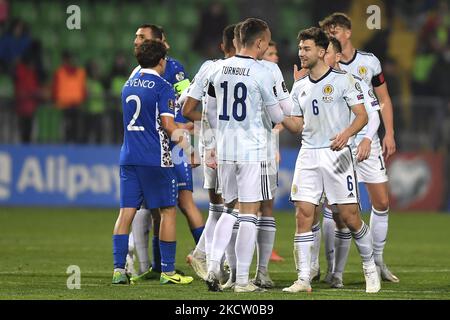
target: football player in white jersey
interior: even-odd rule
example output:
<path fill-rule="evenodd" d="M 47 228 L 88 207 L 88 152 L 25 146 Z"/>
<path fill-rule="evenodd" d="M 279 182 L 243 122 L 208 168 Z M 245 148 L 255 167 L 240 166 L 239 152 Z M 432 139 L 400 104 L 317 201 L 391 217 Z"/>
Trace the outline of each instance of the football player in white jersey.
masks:
<path fill-rule="evenodd" d="M 271 72 L 258 61 L 267 49 L 271 36 L 270 30 L 265 22 L 259 19 L 249 18 L 242 23 L 240 32 L 242 48 L 236 56 L 222 61 L 214 66 L 214 70 L 209 76 L 209 80 L 214 87 L 214 93 L 217 99 L 217 123 L 210 124 L 217 127 L 216 138 L 219 182 L 225 204 L 225 209 L 218 222 L 215 230 L 210 264 L 208 270 L 207 284 L 210 291 L 221 291 L 217 277 L 220 266 L 220 260 L 229 242 L 234 225 L 237 219 L 232 213 L 236 202 L 239 202 L 239 226 L 235 249 L 237 261 L 235 292 L 258 292 L 263 290 L 248 281 L 249 269 L 253 256 L 256 238 L 256 215 L 261 201 L 272 199 L 276 186 L 275 175 L 270 175 L 275 164 L 275 153 L 272 143 L 272 122 L 279 123 L 284 119 L 283 110 L 285 114 L 290 114 L 291 104 L 285 105 L 279 103 L 273 89 L 275 81 Z"/>
<path fill-rule="evenodd" d="M 208 60 L 203 63 L 185 94 L 185 101 L 181 100 L 183 104 L 183 115 L 188 119 L 192 121 L 201 121 L 201 125 L 199 143 L 200 154 L 204 165 L 204 188 L 208 190 L 209 200 L 209 213 L 204 232 L 205 240 L 205 253 L 203 254 L 198 246 L 194 250 L 190 260 L 190 264 L 198 276 L 205 280 L 207 275 L 207 262 L 210 256 L 212 241 L 216 224 L 223 211 L 223 200 L 217 189 L 218 185 L 217 178 L 217 170 L 209 167 L 205 163 L 205 150 L 210 149 L 215 147 L 215 138 L 208 117 L 215 118 L 217 114 L 211 112 L 216 112 L 216 108 L 208 109 L 208 103 L 214 103 L 215 99 L 207 94 L 209 83 L 207 79 L 208 72 L 216 61 Z M 235 24 L 226 27 L 223 32 L 222 38 L 221 49 L 226 59 L 235 55 L 236 50 L 233 44 Z M 195 110 L 200 101 L 202 101 L 202 112 L 200 113 Z M 202 255 L 206 255 L 206 262 Z"/>
<path fill-rule="evenodd" d="M 295 203 L 297 227 L 294 242 L 294 255 L 298 278 L 291 286 L 283 289 L 283 291 L 292 293 L 304 291 L 311 292 L 310 276 L 311 250 L 314 238 L 312 228 L 315 210 L 324 192 L 329 202 L 338 206 L 342 219 L 351 231 L 361 257 L 366 281 L 366 292 L 371 293 L 380 291 L 380 284 L 373 256 L 372 241 L 369 228 L 362 220 L 359 212 L 357 184 L 352 155 L 350 148 L 351 138 L 367 124 L 368 117 L 363 104 L 364 96 L 357 89 L 357 85 L 351 75 L 331 68 L 323 61 L 329 42 L 327 35 L 319 28 L 313 27 L 299 32 L 299 54 L 303 68 L 309 69 L 309 74 L 294 83 L 291 95 L 294 106 L 292 115 L 297 117 L 293 124 L 286 121 L 282 124 L 293 132 L 302 132 L 302 144 L 296 164 L 291 193 L 291 200 Z M 350 123 L 351 111 L 356 115 L 355 119 Z"/>
<path fill-rule="evenodd" d="M 386 242 L 388 227 L 389 199 L 388 194 L 388 182 L 383 154 L 385 155 L 386 159 L 395 152 L 395 146 L 393 122 L 393 111 L 392 104 L 381 67 L 380 62 L 375 55 L 357 50 L 353 46 L 351 42 L 351 21 L 348 16 L 342 13 L 333 13 L 319 23 L 322 28 L 326 32 L 340 41 L 342 48 L 342 58 L 340 62 L 341 69 L 360 77 L 371 87 L 379 100 L 382 118 L 386 132 L 382 142 L 382 149 L 378 139 L 372 142 L 371 157 L 363 163 L 364 169 L 361 165 L 359 180 L 365 183 L 372 205 L 370 222 L 373 238 L 375 260 L 381 274 L 382 279 L 391 282 L 399 282 L 399 280 L 387 267 L 383 259 L 383 253 Z"/>
<path fill-rule="evenodd" d="M 271 261 L 273 256 L 276 261 L 283 260 L 273 249 L 275 239 L 276 227 L 276 222 L 273 213 L 273 209 L 274 199 L 261 202 L 260 212 L 258 213 L 257 232 L 257 262 L 255 278 L 251 281 L 256 285 L 263 288 L 272 288 L 274 284 L 270 277 L 268 270 L 269 259 Z M 268 49 L 264 55 L 262 60 L 258 61 L 272 72 L 275 80 L 274 87 L 278 101 L 281 103 L 290 103 L 290 96 L 281 71 L 277 64 L 278 59 L 275 42 L 271 41 Z M 283 128 L 282 124 L 277 124 L 273 130 L 276 137 Z M 279 160 L 279 154 L 277 151 L 277 167 Z M 273 174 L 277 175 L 279 173 L 275 172 Z"/>
<path fill-rule="evenodd" d="M 340 218 L 339 212 L 336 206 L 332 208 L 328 206 L 324 214 L 323 226 L 324 234 L 326 256 L 328 265 L 328 271 L 324 281 L 330 283 L 333 288 L 343 288 L 343 283 L 342 276 L 349 251 L 351 240 L 351 232 L 346 226 Z M 372 141 L 377 141 L 378 137 L 377 131 L 380 121 L 378 110 L 380 110 L 378 101 L 371 91 L 372 89 L 359 77 L 352 75 L 364 95 L 364 105 L 369 118 L 368 123 L 362 130 L 357 133 L 352 149 L 353 155 L 357 161 L 355 162 L 358 179 L 361 175 L 361 170 L 364 170 L 369 157 L 371 153 L 371 145 Z M 325 63 L 336 70 L 340 70 L 339 65 L 339 61 L 342 49 L 339 41 L 335 38 L 331 37 L 330 42 L 325 55 Z M 312 255 L 316 255 L 313 260 L 318 262 L 318 251 L 313 250 Z M 316 210 L 315 222 L 319 222 L 319 215 Z M 313 264 L 310 268 L 314 269 Z"/>

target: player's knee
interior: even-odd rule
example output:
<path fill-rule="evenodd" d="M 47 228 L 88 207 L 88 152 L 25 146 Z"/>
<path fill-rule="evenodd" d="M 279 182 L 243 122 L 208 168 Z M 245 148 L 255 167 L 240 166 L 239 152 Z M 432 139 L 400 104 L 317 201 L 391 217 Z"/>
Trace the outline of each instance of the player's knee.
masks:
<path fill-rule="evenodd" d="M 389 198 L 387 197 L 382 197 L 384 198 L 377 199 L 377 200 L 372 203 L 374 204 L 372 204 L 375 210 L 380 211 L 385 211 L 389 209 Z"/>

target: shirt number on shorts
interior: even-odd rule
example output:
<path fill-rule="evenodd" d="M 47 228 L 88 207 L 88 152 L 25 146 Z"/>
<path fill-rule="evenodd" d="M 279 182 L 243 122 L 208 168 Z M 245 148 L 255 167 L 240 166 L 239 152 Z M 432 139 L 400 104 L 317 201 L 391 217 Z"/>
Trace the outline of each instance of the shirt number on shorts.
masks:
<path fill-rule="evenodd" d="M 312 99 L 312 110 L 314 115 L 318 115 L 319 113 L 318 102 L 315 98 L 313 101 Z"/>
<path fill-rule="evenodd" d="M 146 129 L 142 126 L 134 126 L 134 125 L 136 121 L 139 116 L 141 109 L 141 102 L 140 98 L 136 95 L 131 95 L 126 98 L 126 103 L 127 103 L 132 100 L 136 102 L 136 110 L 132 118 L 127 126 L 127 130 L 130 131 L 143 131 Z"/>
<path fill-rule="evenodd" d="M 237 121 L 243 121 L 246 117 L 246 105 L 245 101 L 247 96 L 247 89 L 244 83 L 240 82 L 235 85 L 234 90 L 234 101 L 232 107 L 232 112 L 233 118 Z M 224 91 L 223 94 L 223 107 L 222 114 L 219 115 L 219 120 L 229 121 L 230 117 L 228 114 L 228 107 L 227 103 L 228 95 L 228 81 L 225 81 L 220 84 Z M 239 116 L 238 109 L 241 105 L 241 112 Z"/>
<path fill-rule="evenodd" d="M 353 183 L 353 177 L 350 175 L 348 175 L 347 178 L 347 186 L 349 191 L 353 191 L 354 186 Z"/>

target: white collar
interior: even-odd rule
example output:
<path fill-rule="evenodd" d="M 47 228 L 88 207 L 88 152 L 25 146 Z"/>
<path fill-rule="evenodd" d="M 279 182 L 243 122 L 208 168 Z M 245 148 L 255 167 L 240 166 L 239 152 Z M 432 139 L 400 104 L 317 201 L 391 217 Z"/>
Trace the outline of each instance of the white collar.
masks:
<path fill-rule="evenodd" d="M 161 75 L 154 70 L 153 69 L 145 68 L 141 68 L 138 72 L 149 74 L 151 74 L 161 77 Z"/>

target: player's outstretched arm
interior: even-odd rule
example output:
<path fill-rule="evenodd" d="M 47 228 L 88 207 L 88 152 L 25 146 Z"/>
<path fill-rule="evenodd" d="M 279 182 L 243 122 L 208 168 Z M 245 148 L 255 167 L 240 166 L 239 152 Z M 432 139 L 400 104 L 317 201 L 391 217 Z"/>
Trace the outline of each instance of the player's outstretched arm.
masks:
<path fill-rule="evenodd" d="M 379 112 L 372 112 L 368 114 L 368 118 L 367 131 L 364 137 L 357 147 L 357 153 L 356 157 L 358 161 L 363 161 L 369 158 L 371 150 L 371 144 L 374 136 L 377 132 L 380 123 L 380 119 L 378 113 Z"/>
<path fill-rule="evenodd" d="M 332 142 L 330 147 L 333 151 L 337 151 L 341 150 L 346 146 L 348 141 L 350 137 L 354 135 L 358 132 L 367 124 L 368 120 L 368 116 L 364 104 L 357 104 L 351 107 L 352 111 L 355 115 L 355 118 L 349 127 L 348 127 L 340 133 L 330 139 Z"/>
<path fill-rule="evenodd" d="M 394 135 L 393 112 L 393 108 L 391 99 L 387 89 L 387 85 L 388 84 L 384 83 L 378 87 L 374 87 L 375 92 L 380 103 L 382 119 L 386 130 L 385 135 L 383 139 L 382 145 L 383 149 L 383 153 L 387 158 L 392 155 L 396 152 L 396 145 Z"/>
<path fill-rule="evenodd" d="M 289 116 L 291 117 L 285 117 L 285 118 L 282 123 L 285 128 L 290 132 L 294 134 L 299 134 L 302 132 L 303 128 L 303 117 L 293 116 Z"/>
<path fill-rule="evenodd" d="M 201 112 L 197 111 L 196 108 L 200 101 L 188 96 L 182 107 L 182 115 L 187 119 L 191 121 L 200 121 L 201 119 Z"/>

